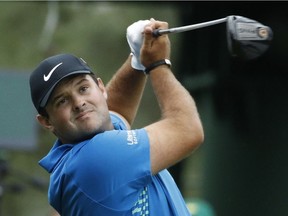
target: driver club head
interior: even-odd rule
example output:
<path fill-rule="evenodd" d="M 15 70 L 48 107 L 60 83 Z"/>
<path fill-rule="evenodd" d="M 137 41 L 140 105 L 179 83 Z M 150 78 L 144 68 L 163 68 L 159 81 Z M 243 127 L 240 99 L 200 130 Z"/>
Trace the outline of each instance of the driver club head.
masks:
<path fill-rule="evenodd" d="M 254 20 L 249 19 L 241 16 L 236 16 L 232 15 L 227 17 L 227 37 L 228 47 L 230 54 L 234 57 L 238 57 L 245 60 L 249 60 L 254 59 L 262 55 L 269 47 L 271 41 L 273 37 L 273 33 L 270 27 L 264 25 Z"/>

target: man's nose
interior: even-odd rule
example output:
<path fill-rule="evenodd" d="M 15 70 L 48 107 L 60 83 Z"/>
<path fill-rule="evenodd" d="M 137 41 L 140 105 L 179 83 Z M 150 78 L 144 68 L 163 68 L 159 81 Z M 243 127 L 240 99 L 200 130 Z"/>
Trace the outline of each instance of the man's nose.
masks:
<path fill-rule="evenodd" d="M 79 96 L 75 97 L 74 97 L 73 101 L 74 105 L 73 106 L 75 111 L 79 111 L 80 110 L 84 107 L 85 107 L 86 104 L 84 98 Z"/>

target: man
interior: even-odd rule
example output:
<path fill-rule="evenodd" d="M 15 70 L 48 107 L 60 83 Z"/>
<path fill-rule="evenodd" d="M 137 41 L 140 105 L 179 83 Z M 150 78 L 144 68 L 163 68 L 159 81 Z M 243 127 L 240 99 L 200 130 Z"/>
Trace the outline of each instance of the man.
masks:
<path fill-rule="evenodd" d="M 50 57 L 41 62 L 31 75 L 30 82 L 32 100 L 39 113 L 36 118 L 42 126 L 56 135 L 58 139 L 46 157 L 39 162 L 51 175 L 48 195 L 50 204 L 63 216 L 93 216 L 97 215 L 110 216 L 126 215 L 179 216 L 190 215 L 183 198 L 167 169 L 188 156 L 203 142 L 203 130 L 194 100 L 186 90 L 177 80 L 171 70 L 170 59 L 170 42 L 167 35 L 153 37 L 153 30 L 161 28 L 168 28 L 168 23 L 152 19 L 134 23 L 127 30 L 127 37 L 132 53 L 106 86 L 102 82 L 82 59 L 70 54 L 62 54 Z M 147 77 L 149 77 L 161 111 L 161 120 L 143 128 L 132 130 L 130 126 L 135 118 Z"/>

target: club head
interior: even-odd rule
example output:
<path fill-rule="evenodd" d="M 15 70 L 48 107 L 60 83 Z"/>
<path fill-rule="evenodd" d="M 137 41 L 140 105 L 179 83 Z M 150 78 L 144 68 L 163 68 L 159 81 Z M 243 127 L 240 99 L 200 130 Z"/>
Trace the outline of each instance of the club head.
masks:
<path fill-rule="evenodd" d="M 233 57 L 238 57 L 245 60 L 249 60 L 254 59 L 262 55 L 269 47 L 271 41 L 273 37 L 273 33 L 270 27 L 264 25 L 254 20 L 249 19 L 241 16 L 236 16 L 232 15 L 227 17 L 227 34 L 228 48 L 230 52 Z"/>

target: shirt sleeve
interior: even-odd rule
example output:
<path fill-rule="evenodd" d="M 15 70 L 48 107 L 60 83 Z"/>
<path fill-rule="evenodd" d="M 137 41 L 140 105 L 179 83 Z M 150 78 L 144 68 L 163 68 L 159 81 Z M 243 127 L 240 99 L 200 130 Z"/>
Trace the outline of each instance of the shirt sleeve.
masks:
<path fill-rule="evenodd" d="M 137 130 L 114 130 L 105 132 L 97 135 L 79 150 L 75 156 L 76 165 L 70 167 L 77 167 L 77 183 L 81 188 L 82 191 L 95 201 L 111 208 L 115 208 L 120 209 L 129 206 L 133 206 L 139 195 L 141 189 L 150 182 L 152 178 L 151 172 L 149 138 L 144 128 Z"/>
<path fill-rule="evenodd" d="M 130 128 L 130 126 L 126 120 L 122 116 L 115 112 L 111 111 L 109 112 L 112 123 L 114 127 L 114 129 L 119 130 L 124 130 Z"/>

